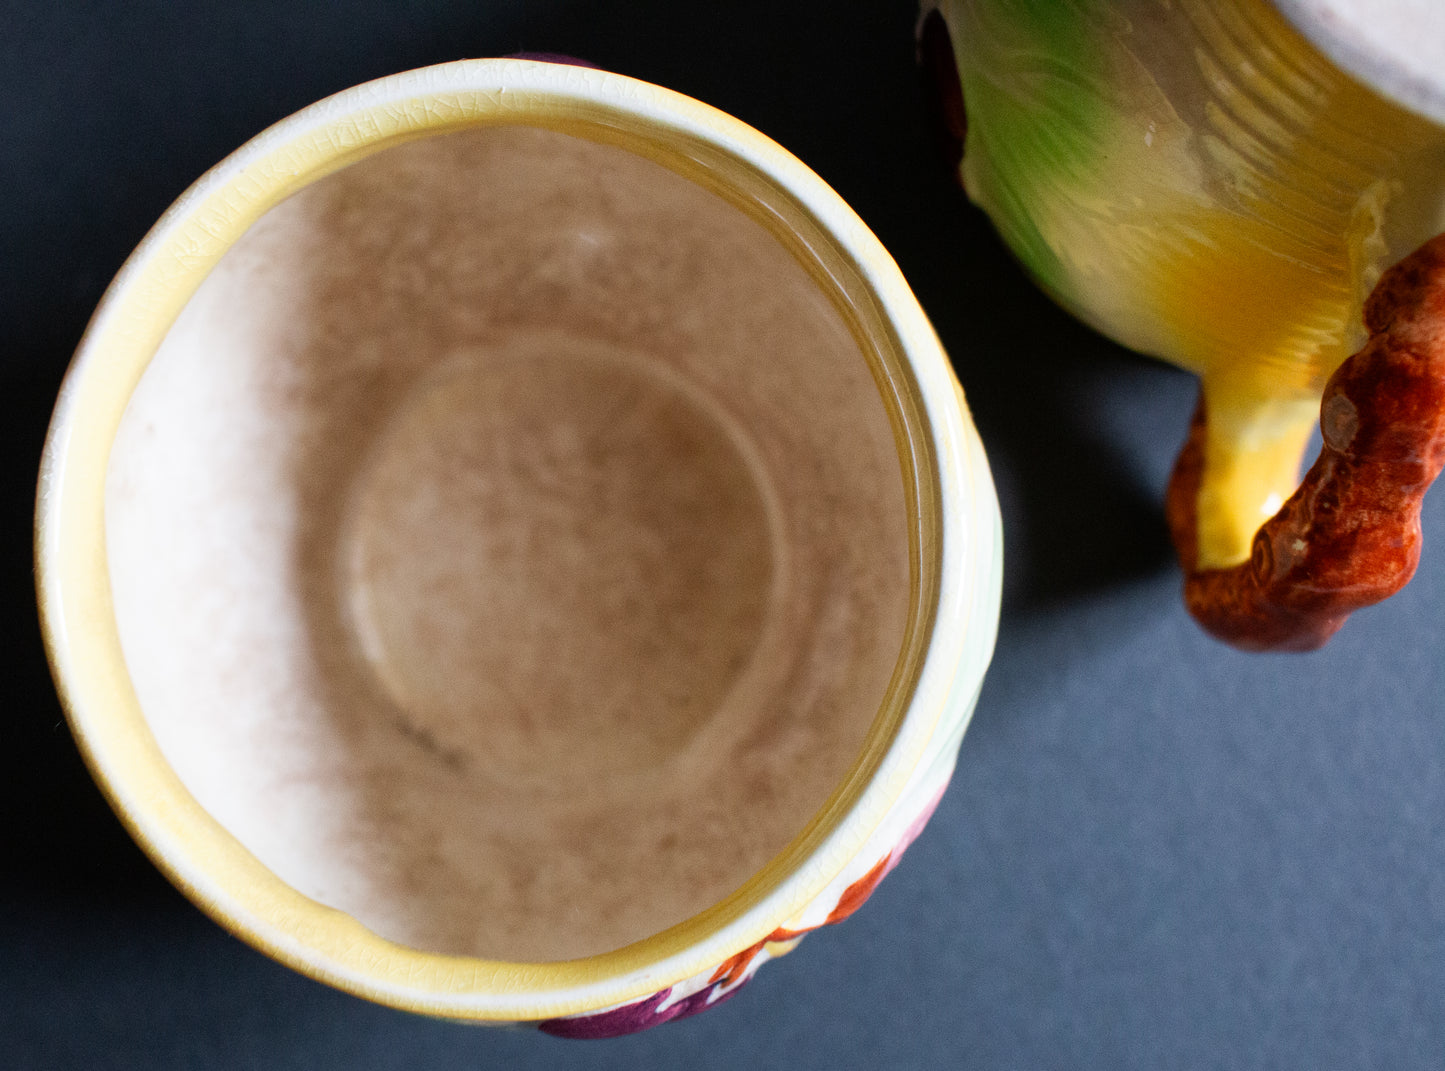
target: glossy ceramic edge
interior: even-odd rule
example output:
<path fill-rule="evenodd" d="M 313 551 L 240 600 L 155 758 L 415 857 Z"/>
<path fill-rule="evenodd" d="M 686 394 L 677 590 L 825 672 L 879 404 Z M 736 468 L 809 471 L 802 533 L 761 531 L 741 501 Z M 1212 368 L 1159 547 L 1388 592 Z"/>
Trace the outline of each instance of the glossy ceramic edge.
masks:
<path fill-rule="evenodd" d="M 1445 126 L 1445 72 L 1435 70 L 1432 74 L 1416 65 L 1413 70 L 1401 58 L 1379 44 L 1363 40 L 1346 19 L 1341 19 L 1319 0 L 1270 0 L 1280 13 L 1312 44 L 1342 70 L 1378 94 Z M 1438 31 L 1438 24 L 1424 28 L 1424 32 Z"/>
<path fill-rule="evenodd" d="M 727 960 L 806 908 L 846 869 L 906 789 L 956 694 L 974 694 L 993 650 L 1001 570 L 997 505 L 982 450 L 943 350 L 897 267 L 865 225 L 822 180 L 773 142 L 735 119 L 672 91 L 595 70 L 518 60 L 470 60 L 399 74 L 341 92 L 269 128 L 198 180 L 165 214 L 119 272 L 91 321 L 60 392 L 42 460 L 36 514 L 37 589 L 46 648 L 72 730 L 91 772 L 130 832 L 164 872 L 216 921 L 287 965 L 357 995 L 421 1013 L 479 1020 L 532 1020 L 587 1012 L 658 991 Z M 813 272 L 853 325 L 894 419 L 916 529 L 911 536 L 915 580 L 909 633 L 893 682 L 855 765 L 824 807 L 786 849 L 726 900 L 673 928 L 611 953 L 563 963 L 507 963 L 419 952 L 379 938 L 348 916 L 310 900 L 281 883 L 201 809 L 163 759 L 134 696 L 114 626 L 104 539 L 103 495 L 109 448 L 132 390 L 175 316 L 220 256 L 262 213 L 298 188 L 367 154 L 409 138 L 483 125 L 521 122 L 620 144 L 714 188 L 765 225 Z"/>
<path fill-rule="evenodd" d="M 903 854 L 927 824 L 951 780 L 962 739 L 977 702 L 985 666 L 963 664 L 954 679 L 955 687 L 922 759 L 887 815 L 848 863 L 814 899 L 772 931 L 721 964 L 636 1001 L 626 1001 L 591 1013 L 554 1019 L 538 1024 L 544 1032 L 575 1038 L 603 1038 L 632 1033 L 698 1013 L 729 999 L 768 961 L 789 953 L 807 933 L 848 919 L 901 860 Z M 996 620 L 1001 591 L 1002 571 L 994 571 L 987 582 L 972 590 L 973 612 L 977 618 Z M 967 490 L 979 505 L 981 517 L 989 512 L 994 495 L 978 442 L 973 443 L 979 464 L 966 479 Z M 1001 519 L 994 508 L 993 548 L 1002 548 Z M 961 389 L 958 399 L 966 412 Z"/>

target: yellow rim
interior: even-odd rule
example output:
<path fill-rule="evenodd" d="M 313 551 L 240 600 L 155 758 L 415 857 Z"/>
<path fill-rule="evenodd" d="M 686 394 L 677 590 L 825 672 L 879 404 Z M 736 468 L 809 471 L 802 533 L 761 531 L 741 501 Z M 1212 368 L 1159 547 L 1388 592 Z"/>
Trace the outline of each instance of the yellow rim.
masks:
<path fill-rule="evenodd" d="M 583 1012 L 645 995 L 707 968 L 769 933 L 834 878 L 884 815 L 919 760 L 940 714 L 945 689 L 931 686 L 928 705 L 914 702 L 926 660 L 940 657 L 934 626 L 944 565 L 942 479 L 936 437 L 964 435 L 964 418 L 936 427 L 940 390 L 921 391 L 909 360 L 947 369 L 946 360 L 895 266 L 864 226 L 818 178 L 769 140 L 735 120 L 690 99 L 612 74 L 522 61 L 486 60 L 451 64 L 369 83 L 314 106 L 262 134 L 203 178 L 165 215 L 117 276 L 86 333 L 59 398 L 42 464 L 36 530 L 38 592 L 47 649 L 71 726 L 92 772 L 130 832 L 174 882 L 223 925 L 292 967 L 360 995 L 416 1011 L 479 1019 L 533 1019 Z M 726 900 L 672 928 L 617 951 L 576 961 L 536 964 L 510 963 L 418 952 L 379 938 L 348 916 L 310 900 L 278 881 L 196 803 L 161 756 L 133 691 L 114 626 L 104 537 L 103 492 L 109 449 L 130 394 L 175 317 L 219 258 L 261 214 L 298 188 L 371 153 L 409 139 L 473 126 L 526 123 L 624 147 L 716 191 L 768 227 L 816 277 L 852 325 L 893 418 L 911 511 L 912 606 L 905 643 L 884 703 L 849 774 L 789 846 Z"/>

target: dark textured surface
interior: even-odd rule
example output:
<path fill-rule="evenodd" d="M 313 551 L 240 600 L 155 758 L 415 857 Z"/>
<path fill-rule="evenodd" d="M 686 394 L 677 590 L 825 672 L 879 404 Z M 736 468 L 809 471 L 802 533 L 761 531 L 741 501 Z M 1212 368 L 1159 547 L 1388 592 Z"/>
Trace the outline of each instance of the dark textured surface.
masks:
<path fill-rule="evenodd" d="M 1188 377 L 1125 354 L 1072 323 L 1031 289 L 934 162 L 917 88 L 909 4 L 592 2 L 116 3 L 21 0 L 0 5 L 0 90 L 7 105 L 0 145 L 0 598 L 7 628 L 0 656 L 7 693 L 0 775 L 0 1064 L 10 1068 L 826 1067 L 1131 1068 L 1439 1068 L 1445 1040 L 1445 495 L 1426 497 L 1422 569 L 1399 597 L 1357 614 L 1324 652 L 1303 656 L 1242 656 L 1203 637 L 1182 608 L 1159 503 L 1196 394 Z M 733 113 L 781 141 L 829 180 L 892 249 L 954 356 L 989 450 L 1003 503 L 1008 551 L 1005 615 L 997 653 L 955 780 L 932 825 L 866 907 L 843 926 L 811 937 L 722 1009 L 633 1038 L 591 1044 L 432 1022 L 366 1004 L 290 973 L 223 934 L 156 876 L 91 786 L 60 718 L 35 626 L 28 542 L 33 481 L 48 410 L 67 358 L 106 282 L 162 210 L 203 170 L 266 125 L 328 93 L 381 74 L 448 59 L 522 50 L 564 52 L 683 91 Z"/>

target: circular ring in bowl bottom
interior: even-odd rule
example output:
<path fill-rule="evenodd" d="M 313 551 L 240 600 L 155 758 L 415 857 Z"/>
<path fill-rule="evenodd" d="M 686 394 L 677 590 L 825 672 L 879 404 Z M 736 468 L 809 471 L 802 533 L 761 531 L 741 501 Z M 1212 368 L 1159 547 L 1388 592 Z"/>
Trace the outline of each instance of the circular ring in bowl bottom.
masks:
<path fill-rule="evenodd" d="M 657 768 L 690 743 L 727 701 L 757 655 L 776 645 L 762 642 L 774 614 L 782 550 L 764 470 L 742 431 L 714 401 L 645 354 L 559 333 L 519 332 L 491 346 L 460 352 L 433 368 L 390 415 L 360 467 L 341 535 L 342 590 L 360 651 L 393 706 L 403 733 L 447 763 L 495 779 L 568 794 L 606 777 Z"/>

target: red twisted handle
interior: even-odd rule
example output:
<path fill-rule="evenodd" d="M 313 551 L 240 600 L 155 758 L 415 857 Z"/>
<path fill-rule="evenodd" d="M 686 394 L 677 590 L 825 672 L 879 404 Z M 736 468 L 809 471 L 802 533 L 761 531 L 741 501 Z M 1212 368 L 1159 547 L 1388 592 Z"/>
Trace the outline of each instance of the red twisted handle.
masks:
<path fill-rule="evenodd" d="M 1250 560 L 1228 569 L 1196 570 L 1196 507 L 1204 457 L 1206 417 L 1202 396 L 1169 486 L 1166 511 L 1174 543 L 1186 568 L 1185 601 L 1194 617 L 1214 636 L 1246 650 L 1306 651 L 1321 647 L 1355 610 L 1387 598 L 1411 580 L 1418 562 L 1421 539 L 1419 516 L 1424 493 L 1445 464 L 1445 234 L 1432 239 L 1383 275 L 1363 309 L 1368 343 L 1339 367 L 1326 386 L 1321 403 L 1322 452 L 1297 491 L 1255 535 Z"/>

